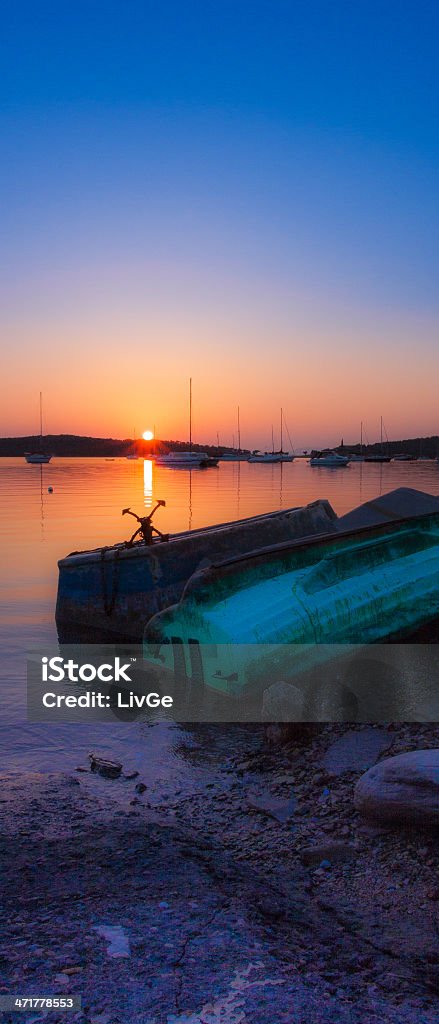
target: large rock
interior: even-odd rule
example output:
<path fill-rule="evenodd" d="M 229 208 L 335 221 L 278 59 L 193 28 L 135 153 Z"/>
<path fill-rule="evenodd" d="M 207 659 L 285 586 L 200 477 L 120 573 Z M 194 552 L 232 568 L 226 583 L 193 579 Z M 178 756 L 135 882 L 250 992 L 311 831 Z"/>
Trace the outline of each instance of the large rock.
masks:
<path fill-rule="evenodd" d="M 304 710 L 304 703 L 303 694 L 294 684 L 278 681 L 263 691 L 262 718 L 265 723 L 265 733 L 267 741 L 270 746 L 280 746 L 295 740 L 305 739 L 314 734 L 316 727 L 314 723 L 302 721 Z"/>
<path fill-rule="evenodd" d="M 301 721 L 303 717 L 304 705 L 303 695 L 299 689 L 294 684 L 283 681 L 278 681 L 265 689 L 263 694 L 262 715 L 264 721 L 269 722 L 297 723 Z"/>
<path fill-rule="evenodd" d="M 439 748 L 416 750 L 387 759 L 371 768 L 359 780 L 356 786 L 354 799 L 357 810 L 368 817 L 384 821 L 423 826 L 439 827 Z"/>

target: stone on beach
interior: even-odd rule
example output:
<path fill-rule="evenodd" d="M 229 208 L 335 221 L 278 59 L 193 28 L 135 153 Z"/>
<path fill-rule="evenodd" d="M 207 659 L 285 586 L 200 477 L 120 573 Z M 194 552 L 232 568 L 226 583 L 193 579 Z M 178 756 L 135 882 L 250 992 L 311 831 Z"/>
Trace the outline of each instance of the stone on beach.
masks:
<path fill-rule="evenodd" d="M 439 828 L 439 748 L 415 750 L 386 759 L 370 769 L 357 782 L 354 799 L 357 810 L 365 816 L 383 821 Z"/>
<path fill-rule="evenodd" d="M 364 771 L 374 765 L 379 755 L 391 745 L 392 737 L 386 730 L 372 727 L 358 730 L 350 730 L 344 733 L 333 742 L 326 751 L 322 759 L 322 766 L 333 775 L 340 775 L 346 772 L 362 770 Z"/>
<path fill-rule="evenodd" d="M 351 844 L 337 842 L 304 847 L 300 852 L 300 859 L 305 866 L 318 866 L 324 861 L 331 863 L 343 863 L 357 858 L 357 851 Z"/>
<path fill-rule="evenodd" d="M 281 745 L 308 736 L 316 731 L 314 724 L 302 720 L 303 712 L 303 694 L 294 684 L 278 681 L 267 688 L 263 693 L 262 716 L 263 720 L 266 724 L 265 731 L 267 742 L 272 746 Z"/>

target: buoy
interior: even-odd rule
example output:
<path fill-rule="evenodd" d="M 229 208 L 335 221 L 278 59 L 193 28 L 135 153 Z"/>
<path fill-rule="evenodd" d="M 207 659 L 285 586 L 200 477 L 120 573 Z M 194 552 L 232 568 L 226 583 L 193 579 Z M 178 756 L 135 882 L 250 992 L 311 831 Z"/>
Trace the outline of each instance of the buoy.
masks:
<path fill-rule="evenodd" d="M 50 486 L 48 488 L 48 493 L 53 493 L 53 488 L 54 487 Z"/>

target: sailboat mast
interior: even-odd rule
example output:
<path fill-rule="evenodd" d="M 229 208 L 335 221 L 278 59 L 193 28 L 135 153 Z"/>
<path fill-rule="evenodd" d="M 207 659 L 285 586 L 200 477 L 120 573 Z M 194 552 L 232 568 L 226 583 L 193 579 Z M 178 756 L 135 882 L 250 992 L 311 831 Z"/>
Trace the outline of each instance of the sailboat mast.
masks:
<path fill-rule="evenodd" d="M 281 407 L 280 418 L 280 449 L 281 455 L 283 452 L 283 411 Z"/>
<path fill-rule="evenodd" d="M 240 425 L 240 409 L 238 405 L 237 410 L 237 419 L 238 439 L 238 447 L 239 453 L 241 450 L 241 446 Z"/>
<path fill-rule="evenodd" d="M 274 456 L 274 429 L 272 424 L 272 453 Z"/>
<path fill-rule="evenodd" d="M 380 441 L 381 451 L 382 453 L 383 445 L 383 419 L 381 415 L 380 422 Z"/>
<path fill-rule="evenodd" d="M 363 452 L 363 423 L 361 420 L 360 431 L 360 454 L 364 453 Z"/>
<path fill-rule="evenodd" d="M 190 378 L 189 385 L 190 385 L 189 390 L 189 443 L 190 451 L 192 448 L 192 378 Z"/>
<path fill-rule="evenodd" d="M 41 390 L 39 395 L 40 407 L 40 442 L 42 442 L 43 428 L 42 404 L 42 394 Z"/>

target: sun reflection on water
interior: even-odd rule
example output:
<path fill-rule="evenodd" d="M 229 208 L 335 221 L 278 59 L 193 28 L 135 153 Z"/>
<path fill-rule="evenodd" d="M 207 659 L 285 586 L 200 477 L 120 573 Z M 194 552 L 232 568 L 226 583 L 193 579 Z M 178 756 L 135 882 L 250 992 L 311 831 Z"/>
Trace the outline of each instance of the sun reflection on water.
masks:
<path fill-rule="evenodd" d="M 144 505 L 148 508 L 152 505 L 153 485 L 153 464 L 152 460 L 146 460 L 145 458 L 143 467 L 144 485 Z"/>

